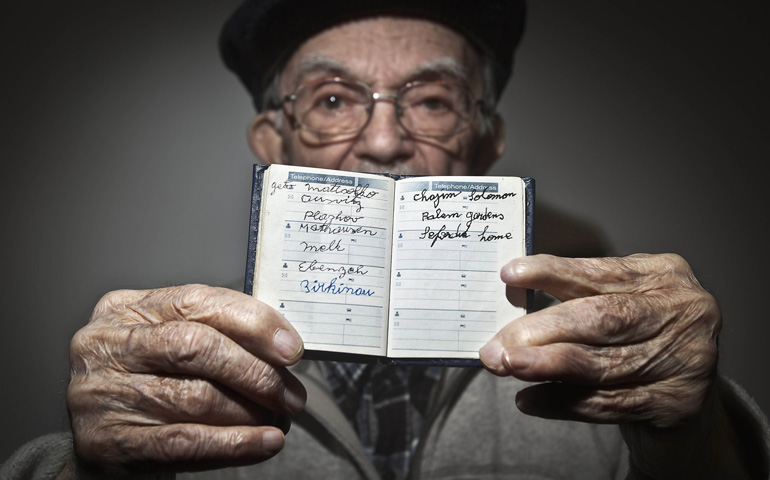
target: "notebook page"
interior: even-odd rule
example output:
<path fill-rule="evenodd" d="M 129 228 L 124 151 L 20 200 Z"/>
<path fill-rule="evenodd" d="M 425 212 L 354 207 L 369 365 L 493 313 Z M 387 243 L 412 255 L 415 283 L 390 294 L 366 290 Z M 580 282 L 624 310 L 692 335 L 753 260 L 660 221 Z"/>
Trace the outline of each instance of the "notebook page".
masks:
<path fill-rule="evenodd" d="M 275 165 L 269 168 L 263 188 L 257 267 L 254 281 L 256 297 L 274 307 L 286 317 L 298 331 L 308 350 L 316 350 L 379 355 L 385 355 L 390 259 L 391 254 L 390 231 L 392 216 L 393 181 L 385 177 L 327 170 Z"/>
<path fill-rule="evenodd" d="M 499 276 L 500 268 L 511 259 L 525 254 L 524 231 L 524 192 L 522 179 L 512 177 L 433 177 L 405 179 L 397 182 L 393 234 L 393 255 L 389 339 L 389 357 L 477 358 L 479 349 L 507 322 L 526 313 L 523 304 L 514 307 L 506 298 L 506 288 Z"/>

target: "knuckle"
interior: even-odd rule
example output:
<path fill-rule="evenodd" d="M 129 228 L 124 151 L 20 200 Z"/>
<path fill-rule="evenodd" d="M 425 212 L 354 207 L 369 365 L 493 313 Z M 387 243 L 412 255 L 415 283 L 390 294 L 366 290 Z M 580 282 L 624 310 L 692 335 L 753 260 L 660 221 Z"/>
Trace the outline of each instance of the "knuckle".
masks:
<path fill-rule="evenodd" d="M 162 341 L 164 345 L 163 349 L 167 356 L 167 361 L 173 365 L 183 366 L 198 363 L 205 363 L 214 358 L 221 347 L 221 341 L 220 336 L 211 334 L 211 328 L 199 323 L 177 322 L 171 322 L 163 325 Z"/>
<path fill-rule="evenodd" d="M 81 436 L 85 438 L 89 438 L 88 432 L 90 431 L 90 426 L 93 421 L 93 415 L 97 410 L 100 405 L 93 405 L 93 396 L 89 395 L 88 389 L 72 381 L 68 387 L 66 397 L 67 407 L 70 419 L 71 429 L 75 438 Z"/>
<path fill-rule="evenodd" d="M 243 375 L 248 378 L 248 381 L 254 382 L 257 391 L 261 392 L 264 394 L 274 394 L 281 390 L 282 382 L 275 369 L 265 362 L 255 358 L 251 365 Z"/>
<path fill-rule="evenodd" d="M 615 295 L 603 295 L 598 297 L 593 297 L 586 299 L 587 311 L 586 317 L 590 327 L 607 343 L 613 343 L 625 339 L 634 329 L 635 322 L 628 319 L 641 320 L 649 315 L 637 306 L 632 306 L 626 297 Z"/>
<path fill-rule="evenodd" d="M 721 316 L 719 306 L 715 298 L 711 294 L 704 290 L 701 290 L 697 296 L 696 294 L 695 302 L 699 307 L 699 317 L 709 320 L 713 323 L 721 325 Z"/>
<path fill-rule="evenodd" d="M 118 462 L 123 463 L 127 463 L 139 460 L 149 460 L 157 458 L 153 453 L 158 451 L 158 429 L 153 428 L 143 429 L 144 434 L 140 433 L 137 429 L 122 425 L 111 428 L 101 436 L 103 438 L 97 438 L 106 448 L 105 457 L 115 457 Z M 148 434 L 145 432 L 153 432 Z"/>
<path fill-rule="evenodd" d="M 717 364 L 719 355 L 717 347 L 714 342 L 707 341 L 697 343 L 697 346 L 691 347 L 691 351 L 688 354 L 686 371 L 689 375 L 686 375 L 694 380 L 701 379 L 711 376 Z"/>
<path fill-rule="evenodd" d="M 647 420 L 650 416 L 649 406 L 651 403 L 651 394 L 646 388 L 618 388 L 602 390 L 594 399 L 590 408 L 605 421 L 610 421 L 614 422 L 621 418 L 631 421 Z"/>
<path fill-rule="evenodd" d="M 159 431 L 151 437 L 153 446 L 152 450 L 157 453 L 159 459 L 166 461 L 171 461 L 180 459 L 193 460 L 197 459 L 199 455 L 202 443 L 199 435 L 196 429 L 190 428 L 179 428 L 175 430 L 173 435 L 164 435 Z"/>
<path fill-rule="evenodd" d="M 690 267 L 687 261 L 681 256 L 677 254 L 673 253 L 665 253 L 659 255 L 659 259 L 669 272 L 681 274 L 691 271 Z"/>
<path fill-rule="evenodd" d="M 688 262 L 680 255 L 672 253 L 664 253 L 662 254 L 634 254 L 623 259 L 629 269 L 635 265 L 636 269 L 633 276 L 636 280 L 638 290 L 643 292 L 656 289 L 669 288 L 692 288 L 699 285 Z"/>
<path fill-rule="evenodd" d="M 89 346 L 94 343 L 94 336 L 92 332 L 92 329 L 87 326 L 78 330 L 73 336 L 70 342 L 70 362 L 71 366 L 81 363 L 81 359 L 87 355 L 90 351 Z"/>
<path fill-rule="evenodd" d="M 228 450 L 235 452 L 239 456 L 247 452 L 252 448 L 251 441 L 239 430 L 235 430 L 226 434 L 223 439 L 223 443 L 227 446 Z"/>
<path fill-rule="evenodd" d="M 267 325 L 276 323 L 280 324 L 285 328 L 294 328 L 280 315 L 276 315 L 271 307 L 265 303 L 258 300 L 252 297 L 244 297 L 248 300 L 240 303 L 236 306 L 231 304 L 231 308 L 235 308 L 238 310 L 234 313 L 242 318 L 254 319 L 259 325 Z"/>
<path fill-rule="evenodd" d="M 608 359 L 604 358 L 604 353 L 601 348 L 579 345 L 571 345 L 563 349 L 562 353 L 564 361 L 562 364 L 567 374 L 566 380 L 585 385 L 601 385 L 609 368 L 609 364 Z"/>
<path fill-rule="evenodd" d="M 659 254 L 660 262 L 659 270 L 661 273 L 661 278 L 671 286 L 689 289 L 702 289 L 694 274 L 690 265 L 682 256 L 673 253 Z"/>
<path fill-rule="evenodd" d="M 140 397 L 136 394 L 137 386 L 133 378 L 125 376 L 106 375 L 93 375 L 72 380 L 67 390 L 67 404 L 74 426 L 76 421 L 83 425 L 98 426 L 106 426 L 123 420 L 127 414 L 132 416 L 145 411 L 136 408 L 137 405 L 141 406 Z"/>
<path fill-rule="evenodd" d="M 96 327 L 89 324 L 81 328 L 75 333 L 70 341 L 69 359 L 71 378 L 76 378 L 82 375 L 86 375 L 103 367 L 106 362 L 108 362 L 111 355 L 111 350 L 104 345 L 108 340 L 107 333 L 114 329 L 106 328 Z"/>
<path fill-rule="evenodd" d="M 634 261 L 630 261 L 629 259 L 641 256 L 642 258 L 646 256 L 642 254 L 638 254 L 627 257 L 592 258 L 588 264 L 595 272 L 595 277 L 597 280 L 596 294 L 604 293 L 609 285 L 621 284 L 631 288 L 638 288 L 643 283 L 644 277 L 643 273 L 639 270 L 638 258 Z"/>
<path fill-rule="evenodd" d="M 705 290 L 701 289 L 694 292 L 687 297 L 684 312 L 684 317 L 689 319 L 688 327 L 700 334 L 704 334 L 715 342 L 721 330 L 722 324 L 722 319 L 719 306 L 715 298 Z"/>
<path fill-rule="evenodd" d="M 643 262 L 645 266 L 645 270 L 656 272 L 677 273 L 684 272 L 690 269 L 688 264 L 682 256 L 674 253 L 662 253 L 658 254 L 636 254 L 625 257 L 631 259 Z"/>
<path fill-rule="evenodd" d="M 103 317 L 107 316 L 112 313 L 123 308 L 129 303 L 134 300 L 134 297 L 137 292 L 123 289 L 125 290 L 119 290 L 111 291 L 103 295 L 97 303 L 93 311 L 89 322 L 94 322 L 98 321 Z"/>
<path fill-rule="evenodd" d="M 623 410 L 622 406 L 629 402 L 621 394 L 619 390 L 611 389 L 602 389 L 584 399 L 575 406 L 578 412 L 599 422 L 612 422 Z"/>
<path fill-rule="evenodd" d="M 152 442 L 154 446 L 153 450 L 157 452 L 161 460 L 173 460 L 177 458 L 186 458 L 191 459 L 195 457 L 195 452 L 197 448 L 196 436 L 192 434 L 189 430 L 180 430 L 170 437 L 157 435 L 153 435 Z"/>
<path fill-rule="evenodd" d="M 96 305 L 95 311 L 106 310 L 112 309 L 115 305 L 119 305 L 124 295 L 124 291 L 120 290 L 117 290 L 108 292 L 102 296 L 99 300 Z"/>
<path fill-rule="evenodd" d="M 605 306 L 599 308 L 595 318 L 596 328 L 600 335 L 608 341 L 610 342 L 621 335 L 626 331 L 627 323 L 623 317 L 613 308 L 609 308 Z"/>
<path fill-rule="evenodd" d="M 620 389 L 612 392 L 613 394 L 606 397 L 605 405 L 609 408 L 611 407 L 617 411 L 621 412 L 625 416 L 636 418 L 641 417 L 645 415 L 645 405 L 649 404 L 650 393 L 643 389 Z"/>
<path fill-rule="evenodd" d="M 177 392 L 167 386 L 164 378 L 160 377 L 156 382 L 152 381 L 144 382 L 135 381 L 122 386 L 121 396 L 129 406 L 128 409 L 138 412 L 142 412 L 147 415 L 156 415 L 166 411 L 175 411 L 181 409 L 185 404 L 188 399 L 182 396 L 184 392 L 182 388 Z"/>
<path fill-rule="evenodd" d="M 517 346 L 528 345 L 536 345 L 539 343 L 535 331 L 536 327 L 526 320 L 524 319 L 517 319 L 509 324 L 506 334 L 506 338 L 504 343 Z"/>
<path fill-rule="evenodd" d="M 171 291 L 169 301 L 172 308 L 181 319 L 189 319 L 200 307 L 206 299 L 217 294 L 218 290 L 211 286 L 200 284 L 190 284 L 175 288 Z"/>
<path fill-rule="evenodd" d="M 191 379 L 185 379 L 178 387 L 169 389 L 166 394 L 168 404 L 168 408 L 181 411 L 189 418 L 196 419 L 204 419 L 210 416 L 214 410 L 215 396 L 211 384 L 207 382 Z"/>
<path fill-rule="evenodd" d="M 592 349 L 593 357 L 597 359 L 593 364 L 592 375 L 596 383 L 600 385 L 612 384 L 623 372 L 629 368 L 629 360 L 624 347 L 614 348 L 595 348 Z"/>

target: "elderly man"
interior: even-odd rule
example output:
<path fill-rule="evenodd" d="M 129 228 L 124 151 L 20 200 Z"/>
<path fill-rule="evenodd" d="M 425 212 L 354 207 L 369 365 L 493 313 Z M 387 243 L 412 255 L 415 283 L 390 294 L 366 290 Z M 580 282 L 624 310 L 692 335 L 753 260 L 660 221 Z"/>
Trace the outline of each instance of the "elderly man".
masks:
<path fill-rule="evenodd" d="M 766 446 L 741 390 L 716 374 L 720 314 L 714 299 L 701 288 L 685 261 L 673 255 L 638 255 L 622 258 L 573 259 L 545 256 L 512 259 L 501 271 L 502 281 L 511 286 L 541 290 L 561 302 L 508 324 L 479 351 L 486 370 L 378 366 L 301 361 L 304 346 L 292 326 L 270 306 L 238 292 L 199 285 L 109 293 L 97 304 L 90 322 L 71 340 L 72 378 L 68 396 L 76 456 L 60 455 L 50 470 L 107 478 L 175 471 L 205 471 L 180 475 L 205 478 L 258 478 L 262 476 L 341 478 L 621 478 L 628 473 L 633 478 L 754 478 L 767 475 Z M 248 88 L 260 113 L 249 128 L 249 143 L 262 163 L 301 165 L 366 172 L 444 175 L 483 174 L 503 152 L 502 121 L 493 106 L 509 75 L 524 16 L 524 1 L 356 2 L 327 5 L 320 1 L 247 1 L 226 24 L 222 39 L 223 57 Z M 435 82 L 446 84 L 460 100 L 454 107 L 457 127 L 435 136 L 405 112 L 403 99 L 412 89 Z M 366 102 L 359 122 L 352 126 L 310 122 L 309 111 L 342 109 L 353 96 Z M 307 101 L 308 93 L 324 82 L 333 82 L 339 94 Z"/>

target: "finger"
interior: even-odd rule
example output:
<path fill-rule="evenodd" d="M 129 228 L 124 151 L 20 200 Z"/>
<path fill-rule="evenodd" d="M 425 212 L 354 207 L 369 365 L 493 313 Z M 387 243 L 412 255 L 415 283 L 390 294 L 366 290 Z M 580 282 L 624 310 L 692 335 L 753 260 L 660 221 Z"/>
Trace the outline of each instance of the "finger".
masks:
<path fill-rule="evenodd" d="M 78 333 L 71 349 L 71 355 L 77 358 L 88 358 L 88 350 L 97 349 L 109 352 L 108 358 L 113 359 L 113 364 L 107 368 L 134 373 L 159 373 L 200 377 L 219 383 L 241 394 L 250 400 L 278 412 L 292 414 L 299 412 L 306 402 L 306 391 L 300 382 L 283 367 L 276 367 L 256 357 L 236 343 L 207 325 L 191 322 L 170 322 L 157 325 L 136 324 L 128 328 L 92 328 Z M 86 365 L 79 368 L 90 368 Z"/>
<path fill-rule="evenodd" d="M 98 459 L 100 463 L 123 465 L 130 469 L 133 465 L 149 472 L 157 468 L 165 470 L 200 470 L 256 463 L 272 457 L 284 447 L 285 441 L 283 433 L 275 427 L 224 427 L 194 424 L 174 424 L 161 426 L 115 426 L 100 430 L 89 436 L 77 436 L 75 444 L 79 456 L 85 460 Z M 126 464 L 126 459 L 131 459 L 131 463 Z"/>
<path fill-rule="evenodd" d="M 696 383 L 675 385 L 673 381 L 663 385 L 656 384 L 597 388 L 561 383 L 544 383 L 525 388 L 516 395 L 516 405 L 523 413 L 543 418 L 600 423 L 617 423 L 646 422 L 656 427 L 669 427 L 696 411 L 698 402 L 705 390 L 705 383 Z M 676 393 L 684 389 L 692 391 L 697 390 L 699 394 L 684 398 Z"/>
<path fill-rule="evenodd" d="M 677 310 L 673 308 L 662 309 L 654 294 L 647 296 L 610 294 L 606 295 L 575 299 L 524 316 L 505 325 L 496 336 L 503 346 L 534 346 L 555 343 L 578 343 L 592 345 L 612 345 L 638 343 L 660 335 L 677 317 L 669 313 Z M 668 303 L 673 303 L 674 298 L 667 298 Z"/>
<path fill-rule="evenodd" d="M 622 419 L 626 421 L 641 421 L 647 419 L 639 407 L 645 404 L 643 397 L 644 393 L 643 389 L 632 390 L 625 388 L 597 389 L 589 387 L 559 383 L 544 383 L 525 388 L 516 394 L 516 407 L 525 414 L 543 418 L 576 421 L 589 421 L 593 423 L 615 423 Z"/>
<path fill-rule="evenodd" d="M 103 398 L 121 398 L 120 404 L 110 403 L 109 415 L 124 424 L 149 426 L 176 423 L 195 423 L 224 426 L 247 425 L 285 426 L 284 419 L 277 414 L 250 401 L 233 391 L 213 382 L 193 377 L 173 376 L 160 377 L 153 375 L 108 373 L 95 372 L 88 382 L 81 377 L 72 379 L 68 391 L 68 406 L 71 414 L 87 416 L 105 410 Z"/>
<path fill-rule="evenodd" d="M 515 347 L 507 349 L 501 360 L 501 368 L 492 373 L 512 375 L 529 382 L 562 381 L 580 385 L 607 387 L 624 384 L 645 384 L 679 376 L 683 378 L 704 379 L 708 376 L 708 366 L 716 360 L 716 348 L 707 348 L 707 344 L 701 343 L 691 346 L 686 358 L 670 354 L 670 342 L 665 339 L 656 339 L 647 343 L 610 347 L 597 347 L 574 344 L 554 344 L 537 347 Z"/>
<path fill-rule="evenodd" d="M 671 315 L 658 316 L 652 308 L 637 308 L 639 318 L 623 319 L 624 311 L 633 303 L 646 303 L 649 299 L 632 296 L 614 313 L 595 314 L 595 306 L 586 310 L 570 304 L 606 304 L 614 295 L 573 300 L 514 320 L 500 330 L 479 352 L 479 357 L 486 368 L 496 375 L 514 375 L 522 379 L 539 380 L 576 380 L 581 377 L 590 383 L 616 382 L 624 376 L 636 375 L 648 380 L 656 378 L 649 375 L 656 371 L 660 375 L 676 375 L 685 366 L 698 373 L 715 365 L 718 352 L 715 333 L 710 325 L 698 320 L 696 316 L 680 325 L 673 326 L 675 318 Z"/>
<path fill-rule="evenodd" d="M 136 299 L 136 294 L 132 294 L 129 298 L 136 301 L 132 304 L 124 304 L 133 315 L 127 318 L 138 318 L 145 322 L 154 323 L 161 323 L 169 321 L 187 321 L 207 324 L 234 340 L 253 354 L 271 363 L 278 365 L 290 365 L 295 363 L 301 358 L 303 347 L 301 338 L 289 322 L 274 309 L 250 296 L 232 290 L 201 285 L 185 285 L 178 287 L 173 287 L 143 292 L 142 298 Z"/>
<path fill-rule="evenodd" d="M 697 282 L 689 266 L 681 257 L 671 254 L 657 255 L 638 254 L 625 257 L 599 258 L 568 258 L 549 255 L 538 255 L 516 258 L 504 266 L 501 271 L 501 279 L 507 284 L 512 286 L 542 290 L 562 301 L 582 297 L 602 294 L 646 292 L 672 284 L 676 285 L 697 286 Z"/>

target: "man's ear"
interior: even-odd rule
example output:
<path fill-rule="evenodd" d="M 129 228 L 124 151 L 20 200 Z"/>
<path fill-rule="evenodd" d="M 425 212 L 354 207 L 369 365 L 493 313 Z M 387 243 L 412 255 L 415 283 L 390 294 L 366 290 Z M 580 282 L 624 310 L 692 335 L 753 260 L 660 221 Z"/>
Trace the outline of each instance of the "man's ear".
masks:
<path fill-rule="evenodd" d="M 272 110 L 266 110 L 259 114 L 251 123 L 248 132 L 248 141 L 251 149 L 255 156 L 264 164 L 279 164 L 284 163 L 283 144 L 283 137 L 278 129 L 277 120 L 278 111 Z"/>
<path fill-rule="evenodd" d="M 505 148 L 505 125 L 503 119 L 497 112 L 489 117 L 490 124 L 489 129 L 481 139 L 474 159 L 472 159 L 471 174 L 476 175 L 481 175 L 486 174 L 493 164 L 503 155 Z"/>

